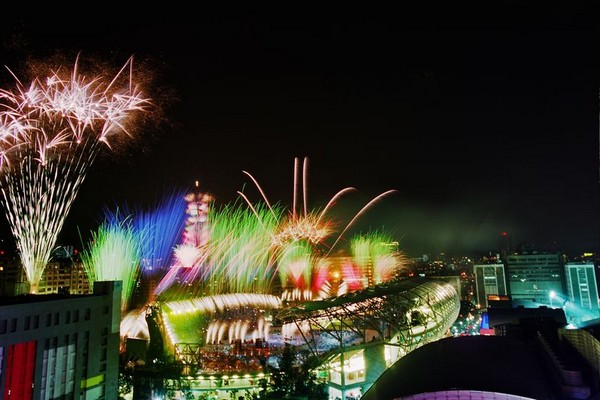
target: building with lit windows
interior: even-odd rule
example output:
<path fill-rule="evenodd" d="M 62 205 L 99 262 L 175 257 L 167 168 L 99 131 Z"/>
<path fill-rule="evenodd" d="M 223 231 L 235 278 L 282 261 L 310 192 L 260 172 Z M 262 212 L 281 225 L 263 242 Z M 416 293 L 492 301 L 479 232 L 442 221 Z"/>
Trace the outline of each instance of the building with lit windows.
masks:
<path fill-rule="evenodd" d="M 88 279 L 82 262 L 73 262 L 70 260 L 61 260 L 59 261 L 52 261 L 48 263 L 44 270 L 39 286 L 39 294 L 59 293 L 66 294 L 86 294 L 90 293 L 90 288 Z"/>
<path fill-rule="evenodd" d="M 514 301 L 522 300 L 540 304 L 550 304 L 550 295 L 552 292 L 562 294 L 566 293 L 565 288 L 564 263 L 562 253 L 546 253 L 534 251 L 522 251 L 524 252 L 507 255 L 505 264 L 509 287 L 509 293 Z"/>
<path fill-rule="evenodd" d="M 596 275 L 596 268 L 593 262 L 567 262 L 565 266 L 566 286 L 568 299 L 572 302 L 572 306 L 576 307 L 580 310 L 582 314 L 589 314 L 589 319 L 600 318 L 599 297 Z"/>
<path fill-rule="evenodd" d="M 68 257 L 56 257 L 56 253 L 52 261 L 48 262 L 45 268 L 39 283 L 38 294 L 90 294 L 91 290 L 87 276 L 82 262 Z M 8 258 L 0 261 L 0 296 L 17 296 L 29 293 L 29 284 L 24 269 L 21 264 L 20 260 Z"/>
<path fill-rule="evenodd" d="M 476 293 L 477 305 L 481 308 L 488 308 L 488 295 L 498 295 L 500 296 L 507 295 L 507 288 L 506 279 L 504 271 L 504 265 L 500 263 L 493 264 L 477 264 L 473 266 L 476 286 Z"/>
<path fill-rule="evenodd" d="M 122 282 L 95 282 L 93 295 L 60 295 L 56 294 L 15 296 L 0 298 L 0 392 L 4 400 L 47 399 L 97 399 L 116 400 L 118 396 L 119 350 L 119 334 Z"/>

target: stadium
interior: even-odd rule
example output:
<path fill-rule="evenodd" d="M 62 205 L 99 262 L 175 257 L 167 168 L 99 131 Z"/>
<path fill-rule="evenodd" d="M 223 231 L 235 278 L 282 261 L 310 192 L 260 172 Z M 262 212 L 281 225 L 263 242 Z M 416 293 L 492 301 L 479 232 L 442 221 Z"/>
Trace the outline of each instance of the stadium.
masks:
<path fill-rule="evenodd" d="M 124 281 L 122 302 L 121 351 L 126 369 L 138 377 L 137 388 L 158 397 L 165 395 L 212 399 L 249 397 L 270 379 L 268 370 L 277 369 L 286 347 L 319 361 L 314 369 L 320 382 L 326 384 L 331 399 L 360 396 L 385 369 L 412 350 L 446 335 L 459 314 L 459 296 L 453 285 L 442 280 L 399 275 L 407 260 L 392 237 L 379 231 L 345 237 L 347 248 L 332 255 L 332 251 L 354 220 L 389 192 L 382 194 L 367 204 L 337 236 L 336 223 L 326 215 L 330 207 L 350 190 L 338 192 L 323 211 L 287 211 L 270 204 L 265 197 L 262 202 L 252 203 L 241 193 L 247 203 L 214 207 L 211 196 L 198 190 L 187 193 L 171 193 L 151 210 L 140 210 L 124 223 L 117 215 L 109 216 L 99 230 L 94 245 L 81 255 L 85 267 L 101 278 L 103 254 L 110 253 L 113 258 L 110 268 L 115 269 L 114 254 L 124 254 L 121 270 L 131 273 L 131 265 L 140 264 L 139 274 L 118 278 Z M 138 252 L 116 251 L 129 243 L 138 247 Z"/>

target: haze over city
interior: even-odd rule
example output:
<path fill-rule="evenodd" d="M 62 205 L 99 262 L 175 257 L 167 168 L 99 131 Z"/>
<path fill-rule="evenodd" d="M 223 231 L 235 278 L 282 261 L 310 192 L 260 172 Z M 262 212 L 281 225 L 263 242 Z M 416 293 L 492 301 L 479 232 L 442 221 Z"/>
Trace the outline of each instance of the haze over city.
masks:
<path fill-rule="evenodd" d="M 333 195 L 347 186 L 358 189 L 335 206 L 344 222 L 372 198 L 390 189 L 397 190 L 370 210 L 354 226 L 357 231 L 371 228 L 390 230 L 406 254 L 479 252 L 498 249 L 500 233 L 507 232 L 514 246 L 527 241 L 541 249 L 556 248 L 569 252 L 598 251 L 598 80 L 597 23 L 591 20 L 587 2 L 542 8 L 520 3 L 480 11 L 477 19 L 458 10 L 380 9 L 373 7 L 338 10 L 324 8 L 211 10 L 192 17 L 168 12 L 161 18 L 129 18 L 118 15 L 69 19 L 65 24 L 49 16 L 22 15 L 2 25 L 1 60 L 12 71 L 18 71 L 27 58 L 43 59 L 58 52 L 73 63 L 77 55 L 98 57 L 119 67 L 133 54 L 135 65 L 152 65 L 157 78 L 171 100 L 165 110 L 168 122 L 145 131 L 137 145 L 100 160 L 90 169 L 61 234 L 61 243 L 79 244 L 80 232 L 96 229 L 106 207 L 127 203 L 132 206 L 148 202 L 171 187 L 192 187 L 196 181 L 221 204 L 239 200 L 238 190 L 259 202 L 260 195 L 244 170 L 254 175 L 271 202 L 292 203 L 294 159 L 308 157 L 308 202 L 311 208 L 322 208 Z M 0 75 L 3 89 L 15 81 L 7 68 Z M 2 237 L 11 240 L 5 220 L 1 220 Z"/>

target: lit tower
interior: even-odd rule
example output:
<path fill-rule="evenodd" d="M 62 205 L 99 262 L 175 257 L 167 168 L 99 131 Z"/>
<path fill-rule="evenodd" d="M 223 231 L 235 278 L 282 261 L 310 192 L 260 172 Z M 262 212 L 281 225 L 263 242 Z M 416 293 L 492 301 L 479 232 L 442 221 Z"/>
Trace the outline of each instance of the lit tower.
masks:
<path fill-rule="evenodd" d="M 198 247 L 206 244 L 208 237 L 208 214 L 210 202 L 213 200 L 212 196 L 206 193 L 202 193 L 199 189 L 199 182 L 195 180 L 195 185 L 193 190 L 184 197 L 187 203 L 186 214 L 188 215 L 183 235 L 183 245 Z"/>
<path fill-rule="evenodd" d="M 186 283 L 190 283 L 202 275 L 205 264 L 201 248 L 208 242 L 209 231 L 208 222 L 208 215 L 210 204 L 213 200 L 212 196 L 199 190 L 199 184 L 197 180 L 193 190 L 184 196 L 184 200 L 187 202 L 186 211 L 187 216 L 182 236 L 182 241 L 174 249 L 174 263 L 170 268 L 166 275 L 160 281 L 154 291 L 156 296 L 160 294 L 175 282 Z"/>
<path fill-rule="evenodd" d="M 510 241 L 508 233 L 504 231 L 500 233 L 499 240 L 499 248 L 500 254 L 503 260 L 504 260 L 507 255 L 510 254 Z"/>

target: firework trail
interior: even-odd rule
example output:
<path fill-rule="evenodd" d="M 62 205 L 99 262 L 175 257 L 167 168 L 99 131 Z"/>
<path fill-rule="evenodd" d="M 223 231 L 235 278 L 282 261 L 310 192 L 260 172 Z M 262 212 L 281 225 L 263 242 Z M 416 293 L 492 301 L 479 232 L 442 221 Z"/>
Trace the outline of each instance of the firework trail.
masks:
<path fill-rule="evenodd" d="M 187 191 L 181 190 L 174 190 L 164 193 L 161 199 L 147 211 L 141 210 L 135 213 L 134 220 L 134 227 L 139 232 L 143 232 L 145 239 L 141 244 L 141 262 L 142 274 L 146 276 L 162 274 L 171 263 L 173 252 L 179 240 L 186 224 L 185 212 L 187 205 L 185 197 Z"/>
<path fill-rule="evenodd" d="M 284 287 L 289 283 L 295 288 L 304 290 L 310 287 L 311 273 L 311 267 L 313 263 L 313 248 L 308 243 L 301 241 L 288 244 L 281 252 L 281 255 L 278 260 L 280 266 L 278 270 Z"/>
<path fill-rule="evenodd" d="M 271 291 L 271 283 L 275 269 L 275 253 L 272 247 L 272 237 L 281 210 L 275 208 L 268 208 L 260 204 L 253 207 L 252 211 L 235 204 L 216 209 L 211 215 L 210 240 L 207 247 L 210 269 L 206 271 L 210 295 L 230 292 L 239 293 L 247 292 L 260 293 L 267 293 Z"/>
<path fill-rule="evenodd" d="M 123 313 L 128 309 L 140 272 L 141 244 L 146 239 L 140 236 L 133 227 L 130 217 L 119 220 L 118 214 L 108 219 L 99 227 L 98 232 L 92 232 L 92 239 L 89 245 L 82 252 L 81 259 L 91 286 L 96 281 L 122 281 L 122 294 L 121 309 Z"/>
<path fill-rule="evenodd" d="M 351 292 L 363 289 L 365 286 L 365 279 L 364 272 L 356 265 L 350 261 L 345 261 L 341 266 L 341 271 L 343 279 L 343 289 L 340 293 L 344 291 Z"/>
<path fill-rule="evenodd" d="M 254 183 L 261 195 L 262 199 L 277 221 L 272 238 L 272 249 L 276 249 L 277 267 L 283 287 L 290 284 L 301 292 L 303 297 L 308 297 L 303 293 L 307 291 L 313 296 L 317 297 L 323 296 L 330 283 L 330 278 L 323 263 L 350 227 L 373 206 L 384 197 L 396 192 L 395 190 L 389 190 L 377 196 L 367 203 L 352 219 L 339 234 L 331 246 L 323 251 L 325 241 L 333 236 L 336 232 L 337 223 L 328 217 L 328 213 L 341 197 L 357 189 L 350 187 L 344 188 L 333 196 L 322 211 L 308 209 L 308 158 L 304 159 L 302 166 L 302 174 L 299 158 L 294 159 L 294 186 L 291 212 L 286 215 L 280 210 L 276 214 L 265 193 L 257 181 L 250 173 L 243 171 Z M 243 192 L 238 192 L 250 207 L 254 207 Z M 353 279 L 353 286 L 359 285 L 355 275 Z M 352 271 L 353 276 L 361 271 Z M 261 217 L 255 212 L 257 217 L 261 222 Z"/>
<path fill-rule="evenodd" d="M 132 123 L 136 116 L 146 111 L 150 103 L 133 81 L 132 70 L 134 61 L 130 58 L 113 78 L 105 79 L 106 73 L 89 78 L 80 72 L 77 59 L 71 72 L 65 73 L 60 69 L 50 71 L 47 76 L 34 78 L 27 86 L 14 75 L 17 85 L 11 90 L 0 89 L 0 164 L 2 171 L 2 203 L 30 285 L 30 292 L 35 293 L 60 231 L 81 185 L 102 144 L 109 147 L 123 134 L 130 137 L 133 133 Z"/>
<path fill-rule="evenodd" d="M 391 279 L 396 271 L 400 269 L 406 263 L 407 259 L 405 255 L 396 249 L 397 244 L 390 235 L 382 232 L 374 231 L 364 235 L 353 236 L 350 241 L 351 251 L 355 266 L 359 270 L 361 275 L 368 277 L 367 285 L 379 284 Z M 350 272 L 352 268 L 347 268 L 344 270 L 350 274 L 348 279 L 355 280 L 355 272 Z"/>
<path fill-rule="evenodd" d="M 136 338 L 149 340 L 150 336 L 147 323 L 145 318 L 146 316 L 146 311 L 145 307 L 140 309 L 134 309 L 127 312 L 122 318 L 120 326 L 120 335 L 123 343 L 128 338 Z"/>

